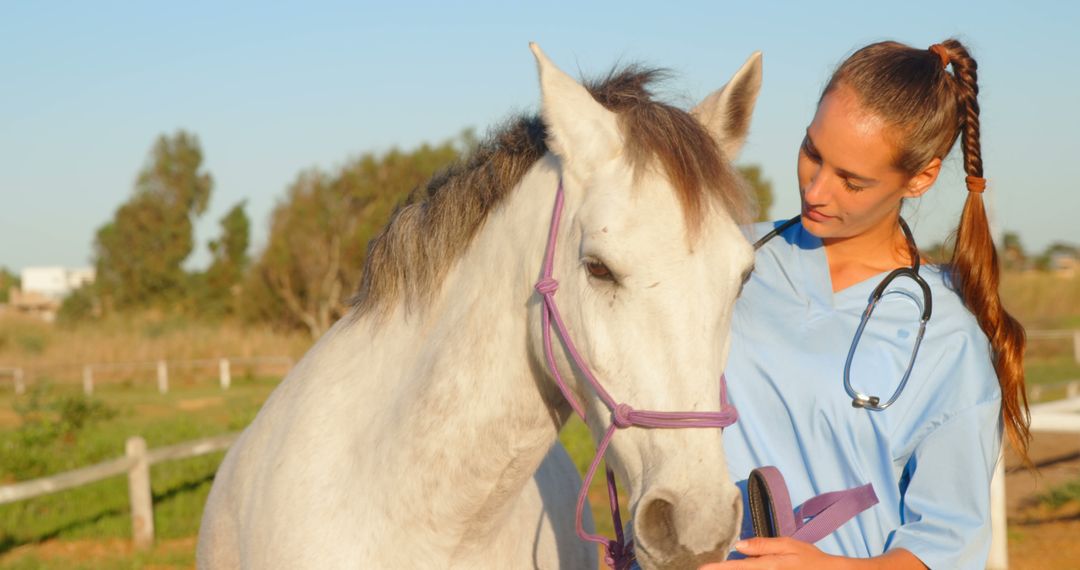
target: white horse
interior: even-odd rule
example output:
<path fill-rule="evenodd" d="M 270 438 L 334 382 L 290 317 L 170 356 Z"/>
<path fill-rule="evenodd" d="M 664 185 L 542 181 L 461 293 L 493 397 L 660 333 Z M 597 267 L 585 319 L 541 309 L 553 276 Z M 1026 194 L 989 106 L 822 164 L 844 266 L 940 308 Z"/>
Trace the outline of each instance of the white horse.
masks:
<path fill-rule="evenodd" d="M 540 297 L 533 290 L 543 259 L 551 208 L 561 179 L 566 197 L 553 274 L 562 283 L 556 297 L 572 337 L 592 370 L 614 398 L 645 410 L 717 411 L 731 309 L 753 254 L 737 227 L 748 207 L 746 186 L 728 163 L 743 143 L 760 83 L 760 56 L 755 53 L 728 84 L 689 113 L 651 100 L 645 86 L 656 73 L 631 68 L 587 89 L 562 72 L 533 45 L 541 82 L 542 118 L 523 118 L 495 132 L 472 157 L 416 193 L 372 244 L 356 306 L 315 345 L 282 382 L 227 455 L 218 472 L 202 520 L 197 553 L 199 568 L 596 568 L 596 549 L 574 537 L 574 501 L 581 479 L 555 438 L 571 411 L 543 364 Z M 681 568 L 723 558 L 738 535 L 742 501 L 726 470 L 719 429 L 631 429 L 617 433 L 607 459 L 628 489 L 638 559 L 644 568 Z M 611 414 L 557 344 L 557 365 L 587 409 L 590 429 L 597 438 L 611 422 Z"/>

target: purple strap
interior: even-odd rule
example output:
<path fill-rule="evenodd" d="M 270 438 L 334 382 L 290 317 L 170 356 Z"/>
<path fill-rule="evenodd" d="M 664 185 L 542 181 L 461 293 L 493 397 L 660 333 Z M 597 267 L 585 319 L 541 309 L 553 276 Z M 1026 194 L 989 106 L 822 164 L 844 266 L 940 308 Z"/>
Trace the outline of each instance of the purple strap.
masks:
<path fill-rule="evenodd" d="M 755 468 L 754 472 L 763 479 L 767 488 L 767 499 L 771 504 L 770 515 L 777 535 L 792 538 L 813 544 L 830 534 L 858 514 L 878 503 L 878 499 L 870 484 L 844 490 L 825 493 L 812 498 L 793 510 L 791 506 L 790 496 L 783 476 L 775 466 Z M 761 534 L 763 530 L 755 528 L 756 533 Z"/>
<path fill-rule="evenodd" d="M 552 276 L 555 251 L 564 199 L 563 185 L 560 179 L 555 201 L 541 278 L 534 287 L 543 298 L 542 324 L 543 344 L 547 365 L 564 397 L 579 416 L 587 422 L 584 408 L 563 379 L 555 362 L 551 330 L 553 325 L 573 362 L 611 412 L 612 421 L 601 439 L 594 457 L 587 471 L 576 505 L 576 533 L 584 540 L 602 545 L 606 548 L 605 562 L 614 570 L 625 570 L 633 561 L 632 543 L 627 543 L 623 534 L 614 475 L 611 469 L 607 468 L 609 495 L 616 538 L 610 539 L 584 532 L 582 519 L 589 486 L 615 432 L 633 426 L 648 428 L 724 428 L 735 422 L 738 416 L 736 410 L 727 403 L 725 381 L 721 377 L 721 412 L 672 412 L 636 410 L 627 404 L 616 402 L 593 375 L 571 339 L 556 304 L 554 296 L 559 284 Z"/>

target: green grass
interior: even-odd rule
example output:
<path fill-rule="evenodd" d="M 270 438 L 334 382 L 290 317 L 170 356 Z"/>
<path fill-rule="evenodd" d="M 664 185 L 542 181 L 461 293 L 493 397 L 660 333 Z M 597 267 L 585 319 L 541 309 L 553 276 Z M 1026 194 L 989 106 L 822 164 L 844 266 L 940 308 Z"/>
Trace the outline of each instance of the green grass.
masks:
<path fill-rule="evenodd" d="M 1080 380 L 1080 364 L 1076 363 L 1073 357 L 1069 355 L 1052 358 L 1032 358 L 1026 359 L 1024 365 L 1026 378 L 1026 382 L 1031 385 L 1040 384 L 1048 384 L 1071 380 Z"/>
<path fill-rule="evenodd" d="M 1 567 L 8 570 L 133 570 L 150 567 L 157 568 L 194 568 L 194 553 L 176 550 L 156 551 L 142 553 L 126 554 L 118 553 L 81 561 L 74 556 L 68 556 L 46 559 L 32 554 L 16 555 L 4 561 Z"/>
<path fill-rule="evenodd" d="M 152 385 L 109 384 L 99 387 L 93 398 L 83 398 L 77 385 L 46 385 L 36 393 L 15 399 L 10 392 L 0 393 L 0 409 L 19 409 L 22 425 L 0 431 L 0 482 L 7 483 L 50 475 L 122 456 L 126 437 L 141 434 L 152 448 L 242 429 L 253 417 L 278 380 L 273 378 L 240 379 L 226 392 L 209 380 L 200 384 L 174 387 L 168 395 L 160 395 Z M 69 557 L 49 559 L 30 553 L 19 555 L 10 552 L 18 547 L 52 540 L 130 540 L 131 526 L 126 478 L 119 476 L 93 484 L 0 507 L 0 565 L 4 568 L 93 568 L 192 567 L 194 551 L 156 548 L 146 553 L 117 553 L 86 560 Z M 155 536 L 159 541 L 196 536 L 206 498 L 223 452 L 152 466 L 151 476 L 154 505 Z M 595 446 L 586 426 L 574 418 L 559 436 L 582 473 L 592 458 Z M 594 516 L 600 533 L 611 535 L 613 530 L 607 506 L 604 478 L 601 472 L 592 486 Z M 220 397 L 221 404 L 192 408 L 189 403 L 210 402 Z M 70 419 L 81 420 L 73 409 L 85 415 L 76 429 L 64 422 Z"/>
<path fill-rule="evenodd" d="M 154 388 L 138 389 L 115 385 L 102 387 L 92 399 L 81 398 L 77 387 L 59 386 L 15 400 L 8 391 L 0 399 L 0 409 L 18 409 L 22 425 L 6 427 L 0 434 L 0 482 L 5 483 L 51 475 L 123 456 L 125 439 L 140 434 L 152 448 L 239 430 L 249 423 L 279 378 L 237 378 L 227 392 L 211 381 L 189 386 L 175 386 L 168 395 L 160 395 Z M 126 477 L 119 476 L 81 487 L 12 504 L 0 505 L 0 556 L 21 545 L 43 542 L 50 539 L 130 539 L 131 528 Z M 223 452 L 193 458 L 157 464 L 151 470 L 156 538 L 164 540 L 196 535 L 203 506 Z M 168 563 L 160 558 L 183 558 L 189 566 L 194 554 L 154 553 L 118 558 L 115 567 L 140 567 L 145 563 Z M 8 561 L 18 567 L 38 567 L 39 562 Z M 57 567 L 69 567 L 69 560 Z"/>
<path fill-rule="evenodd" d="M 1080 479 L 1075 479 L 1055 487 L 1046 492 L 1039 495 L 1038 498 L 1040 503 L 1052 509 L 1057 509 L 1071 503 L 1080 503 Z"/>

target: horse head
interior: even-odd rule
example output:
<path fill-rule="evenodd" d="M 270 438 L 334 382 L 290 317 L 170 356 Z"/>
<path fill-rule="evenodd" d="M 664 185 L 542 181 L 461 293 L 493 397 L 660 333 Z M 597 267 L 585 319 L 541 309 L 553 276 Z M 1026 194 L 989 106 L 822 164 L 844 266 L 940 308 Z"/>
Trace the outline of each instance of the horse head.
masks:
<path fill-rule="evenodd" d="M 737 224 L 746 222 L 746 186 L 729 163 L 743 144 L 761 80 L 760 54 L 754 54 L 725 87 L 707 97 L 690 113 L 651 100 L 640 84 L 645 72 L 607 79 L 605 92 L 592 92 L 557 68 L 534 44 L 539 71 L 548 148 L 557 157 L 566 201 L 553 251 L 552 275 L 558 282 L 558 304 L 567 332 L 585 364 L 611 398 L 641 411 L 719 412 L 721 379 L 727 356 L 732 308 L 754 257 Z M 742 498 L 728 475 L 719 429 L 629 429 L 617 431 L 605 457 L 617 476 L 627 483 L 637 558 L 644 568 L 681 568 L 723 558 L 739 535 Z M 554 349 L 555 366 L 583 406 L 591 432 L 599 442 L 617 417 L 580 367 L 572 362 L 565 344 Z M 545 360 L 542 336 L 542 303 L 534 303 L 530 316 L 530 350 L 539 363 Z"/>

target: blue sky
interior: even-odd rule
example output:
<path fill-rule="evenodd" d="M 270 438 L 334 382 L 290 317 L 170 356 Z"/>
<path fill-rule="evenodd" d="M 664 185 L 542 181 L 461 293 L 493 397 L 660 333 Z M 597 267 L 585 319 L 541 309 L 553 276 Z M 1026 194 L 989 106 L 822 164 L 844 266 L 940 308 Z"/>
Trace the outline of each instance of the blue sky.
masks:
<path fill-rule="evenodd" d="M 182 128 L 198 134 L 215 186 L 210 209 L 197 226 L 199 247 L 190 265 L 206 264 L 206 242 L 217 233 L 217 221 L 232 204 L 247 199 L 257 249 L 264 241 L 270 211 L 300 170 L 313 167 L 331 169 L 360 154 L 445 140 L 472 126 L 481 132 L 511 112 L 537 109 L 537 74 L 527 43 L 536 40 L 556 63 L 572 74 L 598 75 L 619 62 L 639 62 L 672 69 L 676 74 L 663 91 L 670 100 L 687 107 L 723 84 L 753 50 L 763 50 L 765 78 L 751 133 L 740 162 L 761 164 L 775 188 L 774 218 L 792 216 L 798 208 L 794 171 L 796 151 L 822 86 L 833 67 L 853 49 L 883 38 L 922 47 L 953 36 L 968 44 L 979 63 L 984 163 L 991 186 L 987 194 L 998 230 L 1018 231 L 1028 250 L 1040 250 L 1055 239 L 1080 243 L 1080 160 L 1075 157 L 1080 126 L 1080 43 L 1075 39 L 1080 10 L 1074 2 L 719 2 L 352 2 L 129 2 L 8 2 L 0 12 L 0 266 L 88 265 L 93 234 L 131 194 L 134 179 L 157 135 Z M 960 163 L 951 157 L 937 186 L 908 213 L 924 246 L 943 238 L 955 224 L 964 196 Z"/>

